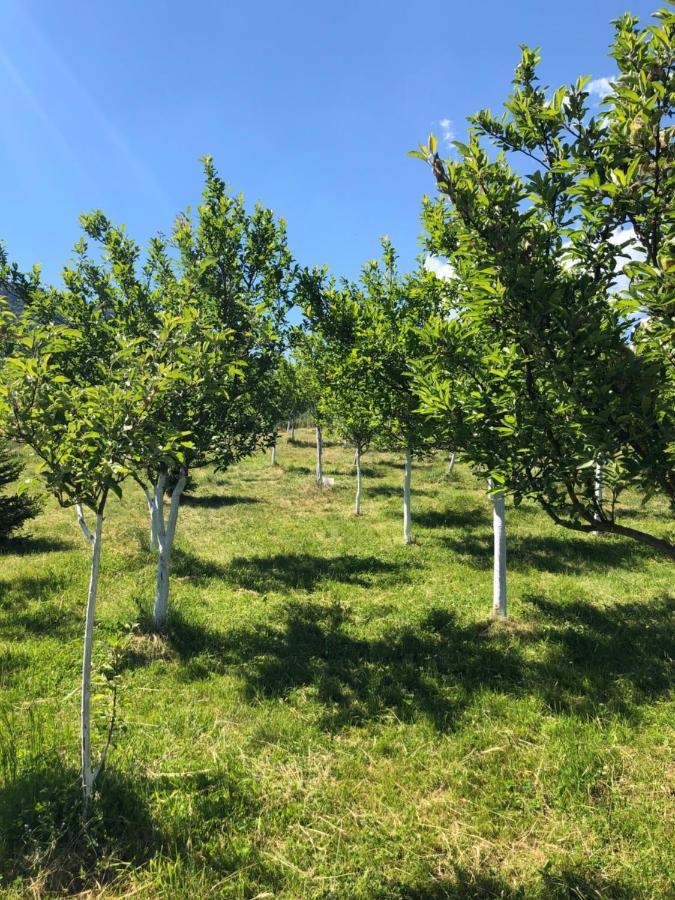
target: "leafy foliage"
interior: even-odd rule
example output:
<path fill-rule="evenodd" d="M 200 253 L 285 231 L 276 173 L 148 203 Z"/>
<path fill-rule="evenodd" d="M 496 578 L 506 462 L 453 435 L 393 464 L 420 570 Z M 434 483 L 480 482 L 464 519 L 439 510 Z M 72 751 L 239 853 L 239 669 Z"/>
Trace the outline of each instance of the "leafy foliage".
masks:
<path fill-rule="evenodd" d="M 670 554 L 673 546 L 617 523 L 615 502 L 628 485 L 639 486 L 646 496 L 659 489 L 675 499 L 673 473 L 672 334 L 672 280 L 668 262 L 672 240 L 673 154 L 671 118 L 673 113 L 672 14 L 661 11 L 662 28 L 637 29 L 634 18 L 618 19 L 614 54 L 622 69 L 601 117 L 590 114 L 584 78 L 551 94 L 537 79 L 538 53 L 525 47 L 501 118 L 484 109 L 472 118 L 468 144 L 455 143 L 460 159 L 442 162 L 431 142 L 424 150 L 444 198 L 423 204 L 429 250 L 447 256 L 456 274 L 455 290 L 446 313 L 435 316 L 426 332 L 430 350 L 426 365 L 417 367 L 418 388 L 426 414 L 457 421 L 463 429 L 463 448 L 476 465 L 519 498 L 533 496 L 559 524 L 586 531 L 611 531 L 654 543 Z M 627 299 L 617 291 L 629 240 L 633 251 L 649 260 L 625 267 L 631 283 Z M 608 503 L 599 501 L 595 483 L 595 466 L 602 463 Z M 635 326 L 632 314 L 657 313 L 658 323 Z M 511 167 L 512 156 L 527 161 L 523 171 Z M 627 236 L 618 229 L 627 222 L 634 228 Z"/>

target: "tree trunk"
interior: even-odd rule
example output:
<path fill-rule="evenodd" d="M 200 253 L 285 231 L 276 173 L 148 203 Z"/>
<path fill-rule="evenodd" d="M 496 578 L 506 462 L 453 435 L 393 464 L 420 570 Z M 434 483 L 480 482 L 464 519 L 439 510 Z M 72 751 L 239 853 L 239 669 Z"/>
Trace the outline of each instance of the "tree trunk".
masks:
<path fill-rule="evenodd" d="M 411 520 L 411 485 L 412 463 L 412 454 L 409 448 L 405 454 L 403 496 L 403 537 L 405 545 L 413 543 Z"/>
<path fill-rule="evenodd" d="M 97 773 L 92 764 L 91 745 L 91 670 L 96 602 L 99 577 L 103 518 L 104 498 L 97 513 L 96 527 L 94 535 L 90 532 L 85 523 L 82 508 L 78 505 L 77 509 L 79 522 L 85 536 L 91 545 L 92 551 L 90 578 L 86 610 L 83 650 L 81 686 L 81 760 L 84 816 L 86 820 L 93 793 L 94 784 Z"/>
<path fill-rule="evenodd" d="M 295 422 L 294 419 L 291 423 L 291 427 L 290 442 L 293 443 L 295 442 Z"/>
<path fill-rule="evenodd" d="M 316 478 L 317 484 L 321 485 L 323 480 L 322 465 L 322 452 L 323 448 L 322 439 L 322 431 L 321 426 L 317 425 L 316 428 Z"/>
<path fill-rule="evenodd" d="M 187 473 L 182 471 L 171 495 L 168 521 L 165 525 L 163 500 L 161 505 L 156 511 L 159 553 L 157 562 L 155 594 L 153 613 L 153 627 L 158 631 L 164 628 L 167 620 L 169 599 L 169 580 L 171 557 L 181 496 L 187 480 Z"/>
<path fill-rule="evenodd" d="M 272 446 L 271 451 L 271 465 L 274 466 L 276 465 L 276 454 L 277 446 L 275 442 Z"/>
<path fill-rule="evenodd" d="M 493 532 L 494 540 L 493 563 L 493 615 L 500 617 L 507 617 L 506 572 L 506 531 L 505 508 L 505 497 L 503 492 L 499 492 L 491 496 L 493 507 Z M 490 482 L 491 489 L 494 483 Z"/>
<path fill-rule="evenodd" d="M 448 463 L 446 476 L 451 477 L 452 473 L 456 459 L 456 452 L 452 450 Z"/>
<path fill-rule="evenodd" d="M 602 463 L 597 462 L 595 466 L 595 483 L 594 487 L 596 503 L 597 503 L 600 511 L 602 510 L 604 496 L 603 483 L 603 477 L 604 475 Z"/>
<path fill-rule="evenodd" d="M 603 514 L 603 501 L 604 497 L 603 484 L 603 464 L 596 461 L 594 473 L 594 495 L 597 508 L 595 517 L 602 518 Z M 598 536 L 600 532 L 596 530 L 593 531 L 593 535 Z"/>
<path fill-rule="evenodd" d="M 357 443 L 355 453 L 356 477 L 356 482 L 357 486 L 356 490 L 355 507 L 355 515 L 360 516 L 361 512 L 362 483 L 361 462 L 361 448 Z"/>

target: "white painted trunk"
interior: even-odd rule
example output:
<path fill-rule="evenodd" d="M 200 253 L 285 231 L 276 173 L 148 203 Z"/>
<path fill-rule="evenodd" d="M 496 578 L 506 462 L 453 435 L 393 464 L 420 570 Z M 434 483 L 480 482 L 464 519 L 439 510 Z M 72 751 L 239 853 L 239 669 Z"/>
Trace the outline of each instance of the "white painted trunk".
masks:
<path fill-rule="evenodd" d="M 272 445 L 271 452 L 271 465 L 274 466 L 276 465 L 276 453 L 277 447 L 276 443 Z"/>
<path fill-rule="evenodd" d="M 359 446 L 357 445 L 355 453 L 356 477 L 356 482 L 355 515 L 360 516 L 361 512 L 362 484 L 361 461 L 361 451 Z"/>
<path fill-rule="evenodd" d="M 604 472 L 602 463 L 597 462 L 595 466 L 595 498 L 599 508 L 602 510 L 604 497 Z"/>
<path fill-rule="evenodd" d="M 155 593 L 153 612 L 153 625 L 156 630 L 164 629 L 167 620 L 169 599 L 169 580 L 171 555 L 176 529 L 180 499 L 187 480 L 186 474 L 181 474 L 172 493 L 170 503 L 168 521 L 165 525 L 163 503 L 156 511 L 159 553 L 157 563 Z"/>
<path fill-rule="evenodd" d="M 403 498 L 403 537 L 405 545 L 413 542 L 412 531 L 411 506 L 411 485 L 412 463 L 412 452 L 408 449 L 405 454 L 404 471 Z"/>
<path fill-rule="evenodd" d="M 96 602 L 99 577 L 103 518 L 102 510 L 98 512 L 95 533 L 91 534 L 85 524 L 82 509 L 78 506 L 78 520 L 92 548 L 92 558 L 85 621 L 82 666 L 81 691 L 81 760 L 84 813 L 86 817 L 93 793 L 94 784 L 97 773 L 92 764 L 91 745 L 91 670 Z"/>
<path fill-rule="evenodd" d="M 448 463 L 447 472 L 447 476 L 451 476 L 454 466 L 456 459 L 456 453 L 457 452 L 453 451 L 450 456 Z"/>
<path fill-rule="evenodd" d="M 290 441 L 295 443 L 295 422 L 292 422 L 291 427 Z"/>
<path fill-rule="evenodd" d="M 505 497 L 503 491 L 492 495 L 493 513 L 493 535 L 494 539 L 493 574 L 493 615 L 501 617 L 507 617 L 506 570 L 506 528 Z"/>
<path fill-rule="evenodd" d="M 288 419 L 287 424 L 287 433 L 288 435 L 291 431 L 292 425 L 291 419 Z"/>
<path fill-rule="evenodd" d="M 603 474 L 603 464 L 596 461 L 594 473 L 594 494 L 597 507 L 595 513 L 595 517 L 602 518 L 603 503 L 604 497 Z M 599 535 L 602 532 L 594 531 L 591 533 L 595 536 Z"/>
<path fill-rule="evenodd" d="M 319 485 L 321 485 L 323 480 L 322 463 L 322 452 L 323 448 L 322 439 L 322 430 L 320 426 L 316 426 L 316 480 Z"/>

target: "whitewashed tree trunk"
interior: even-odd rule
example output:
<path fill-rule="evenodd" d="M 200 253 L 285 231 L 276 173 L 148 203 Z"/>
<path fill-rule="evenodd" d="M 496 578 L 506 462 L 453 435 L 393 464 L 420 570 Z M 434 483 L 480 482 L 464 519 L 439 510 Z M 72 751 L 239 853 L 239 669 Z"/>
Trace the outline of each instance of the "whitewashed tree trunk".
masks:
<path fill-rule="evenodd" d="M 275 442 L 272 446 L 271 451 L 271 465 L 274 466 L 276 465 L 276 454 L 277 446 Z"/>
<path fill-rule="evenodd" d="M 322 435 L 322 431 L 321 427 L 317 425 L 316 428 L 316 480 L 319 485 L 321 485 L 323 480 L 322 463 L 322 454 L 323 448 Z"/>
<path fill-rule="evenodd" d="M 603 504 L 604 498 L 604 477 L 603 464 L 600 462 L 596 462 L 594 473 L 594 493 L 597 506 L 596 514 L 598 517 L 602 517 Z M 593 531 L 593 535 L 600 535 L 599 531 Z"/>
<path fill-rule="evenodd" d="M 411 517 L 411 485 L 412 463 L 412 454 L 409 448 L 405 453 L 404 472 L 403 499 L 403 538 L 405 544 L 413 543 Z"/>
<path fill-rule="evenodd" d="M 361 447 L 357 444 L 355 452 L 356 478 L 356 484 L 355 515 L 360 516 L 361 512 L 362 484 L 361 461 Z"/>
<path fill-rule="evenodd" d="M 291 442 L 295 442 L 295 421 L 291 421 L 291 429 L 290 440 Z"/>
<path fill-rule="evenodd" d="M 292 422 L 290 418 L 287 421 L 287 433 L 288 435 L 291 431 Z"/>
<path fill-rule="evenodd" d="M 95 769 L 92 764 L 91 743 L 91 674 L 95 613 L 99 577 L 103 519 L 103 503 L 99 509 L 97 516 L 95 533 L 93 535 L 86 524 L 82 508 L 78 503 L 77 508 L 78 521 L 83 532 L 92 549 L 90 578 L 86 610 L 83 649 L 81 686 L 81 760 L 84 814 L 86 818 L 93 792 L 94 782 L 103 762 Z"/>
<path fill-rule="evenodd" d="M 598 462 L 595 466 L 595 498 L 599 508 L 602 510 L 604 497 L 604 472 L 602 463 Z"/>
<path fill-rule="evenodd" d="M 454 466 L 456 459 L 456 452 L 452 451 L 448 462 L 447 471 L 446 475 L 451 477 Z"/>
<path fill-rule="evenodd" d="M 186 473 L 182 472 L 171 494 L 168 520 L 165 525 L 163 497 L 161 506 L 156 509 L 157 530 L 159 551 L 157 563 L 155 593 L 153 612 L 153 625 L 156 630 L 160 630 L 164 628 L 167 619 L 169 598 L 169 580 L 171 557 L 177 522 L 180 501 L 187 479 Z"/>
<path fill-rule="evenodd" d="M 494 540 L 493 561 L 493 615 L 500 617 L 507 617 L 506 570 L 506 526 L 505 497 L 503 492 L 499 492 L 491 496 L 493 507 L 493 536 Z M 494 484 L 490 482 L 490 489 Z"/>

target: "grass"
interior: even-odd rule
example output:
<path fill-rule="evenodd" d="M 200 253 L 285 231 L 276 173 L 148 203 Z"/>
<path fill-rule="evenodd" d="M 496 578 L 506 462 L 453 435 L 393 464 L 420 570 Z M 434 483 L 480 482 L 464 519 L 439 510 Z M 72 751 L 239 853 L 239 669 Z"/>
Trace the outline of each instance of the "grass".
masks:
<path fill-rule="evenodd" d="M 172 588 L 172 619 L 164 638 L 147 631 L 154 576 L 144 500 L 131 486 L 107 513 L 96 646 L 99 681 L 97 747 L 102 745 L 111 696 L 102 677 L 111 664 L 119 684 L 118 727 L 92 820 L 84 832 L 78 824 L 78 684 L 88 555 L 73 514 L 49 503 L 29 536 L 4 546 L 0 579 L 0 891 L 5 897 L 75 895 L 112 897 L 349 898 L 428 900 L 458 897 L 551 898 L 663 898 L 673 889 L 672 564 L 638 544 L 607 537 L 585 537 L 560 530 L 531 505 L 508 511 L 510 621 L 491 622 L 491 519 L 484 488 L 461 464 L 448 482 L 443 459 L 417 464 L 414 474 L 414 546 L 402 546 L 399 460 L 371 452 L 364 459 L 364 517 L 353 517 L 352 452 L 329 443 L 325 471 L 337 479 L 334 489 L 315 488 L 309 431 L 296 447 L 280 443 L 277 468 L 262 454 L 221 475 L 203 472 L 180 514 Z M 655 500 L 633 520 L 667 536 L 670 525 L 666 505 Z"/>

